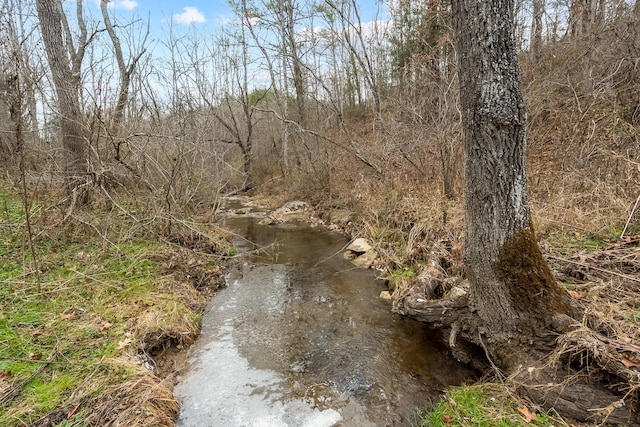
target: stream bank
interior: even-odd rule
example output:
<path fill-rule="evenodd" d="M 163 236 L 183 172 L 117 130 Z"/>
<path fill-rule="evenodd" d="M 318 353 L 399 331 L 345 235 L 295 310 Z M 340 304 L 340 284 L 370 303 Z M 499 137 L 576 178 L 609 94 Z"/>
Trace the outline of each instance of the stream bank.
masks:
<path fill-rule="evenodd" d="M 182 411 L 178 421 L 179 426 L 218 425 L 271 425 L 275 426 L 332 425 L 410 425 L 416 421 L 415 410 L 438 397 L 446 386 L 470 380 L 474 373 L 455 362 L 422 324 L 390 314 L 388 303 L 377 298 L 386 285 L 375 279 L 372 271 L 354 267 L 341 254 L 348 242 L 343 236 L 303 222 L 282 221 L 275 212 L 268 213 L 233 199 L 228 207 L 227 225 L 237 233 L 234 243 L 242 257 L 241 263 L 227 277 L 228 286 L 213 299 L 203 320 L 201 336 L 189 352 L 188 366 L 174 392 L 182 401 Z M 294 209 L 290 218 L 300 219 L 301 209 Z"/>

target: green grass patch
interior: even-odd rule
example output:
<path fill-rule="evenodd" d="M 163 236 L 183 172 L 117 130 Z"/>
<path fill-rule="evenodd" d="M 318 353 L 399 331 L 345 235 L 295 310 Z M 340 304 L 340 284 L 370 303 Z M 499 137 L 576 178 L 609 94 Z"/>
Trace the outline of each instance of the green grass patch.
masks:
<path fill-rule="evenodd" d="M 572 253 L 578 251 L 594 251 L 608 246 L 611 242 L 616 241 L 620 234 L 615 230 L 610 234 L 606 235 L 594 233 L 585 233 L 561 231 L 552 232 L 546 240 L 550 245 L 561 252 Z"/>
<path fill-rule="evenodd" d="M 388 277 L 390 289 L 395 289 L 403 280 L 416 278 L 417 274 L 413 266 L 404 266 L 406 267 L 396 269 L 391 271 Z"/>
<path fill-rule="evenodd" d="M 422 427 L 513 427 L 536 426 L 552 427 L 556 425 L 554 420 L 546 414 L 537 413 L 523 404 L 514 399 L 505 385 L 490 383 L 481 383 L 476 385 L 455 387 L 447 391 L 443 398 L 432 409 L 425 411 L 419 411 L 419 416 L 422 420 L 418 425 Z"/>
<path fill-rule="evenodd" d="M 175 336 L 186 340 L 195 338 L 206 298 L 186 282 L 171 277 L 172 271 L 162 266 L 158 257 L 176 252 L 176 247 L 166 243 L 150 229 L 142 230 L 126 216 L 90 208 L 74 212 L 79 222 L 61 224 L 64 210 L 50 210 L 46 216 L 34 218 L 35 246 L 39 274 L 34 274 L 30 251 L 25 243 L 24 210 L 20 198 L 10 191 L 0 188 L 0 397 L 12 389 L 17 390 L 0 407 L 0 425 L 10 427 L 32 424 L 48 413 L 65 407 L 76 408 L 64 426 L 84 425 L 84 418 L 91 416 L 93 408 L 82 405 L 95 405 L 102 397 L 107 404 L 117 405 L 110 393 L 127 380 L 153 388 L 149 381 L 156 381 L 134 357 L 140 349 L 147 349 Z M 219 268 L 217 258 L 205 256 L 200 264 L 210 269 Z M 153 399 L 147 397 L 140 405 L 153 404 Z M 192 336 L 184 335 L 185 330 L 192 331 Z M 164 394 L 160 401 L 167 402 L 168 397 Z M 188 274 L 177 274 L 178 279 Z"/>

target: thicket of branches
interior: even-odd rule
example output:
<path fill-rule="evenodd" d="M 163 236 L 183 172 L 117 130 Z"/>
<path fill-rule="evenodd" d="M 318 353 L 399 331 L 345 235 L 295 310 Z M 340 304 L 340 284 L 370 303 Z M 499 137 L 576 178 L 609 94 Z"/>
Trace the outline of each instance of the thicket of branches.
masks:
<path fill-rule="evenodd" d="M 138 16 L 125 21 L 102 1 L 100 17 L 92 17 L 86 4 L 41 0 L 63 8 L 61 29 L 66 63 L 76 82 L 79 116 L 81 168 L 73 173 L 83 175 L 67 192 L 68 202 L 112 203 L 117 192 L 136 192 L 144 204 L 177 213 L 201 206 L 212 207 L 220 194 L 256 187 L 275 179 L 283 179 L 292 196 L 351 205 L 375 196 L 381 187 L 409 193 L 418 188 L 452 199 L 461 198 L 461 135 L 455 52 L 452 36 L 450 4 L 446 1 L 402 2 L 380 7 L 379 19 L 363 22 L 358 3 L 352 0 L 316 2 L 239 0 L 233 4 L 235 17 L 224 29 L 202 34 L 194 25 L 187 32 L 168 22 L 164 36 L 151 42 L 147 18 Z M 637 192 L 638 128 L 640 121 L 640 5 L 624 1 L 555 1 L 536 0 L 516 2 L 516 21 L 524 88 L 530 122 L 529 147 L 534 201 L 546 204 L 551 198 L 560 210 L 582 204 L 594 210 L 608 208 L 623 216 Z M 36 187 L 61 185 L 69 180 L 69 147 L 61 136 L 62 112 L 44 46 L 35 0 L 4 0 L 0 19 L 2 76 L 0 110 L 0 158 L 10 179 Z M 89 193 L 87 200 L 74 198 L 74 189 Z"/>

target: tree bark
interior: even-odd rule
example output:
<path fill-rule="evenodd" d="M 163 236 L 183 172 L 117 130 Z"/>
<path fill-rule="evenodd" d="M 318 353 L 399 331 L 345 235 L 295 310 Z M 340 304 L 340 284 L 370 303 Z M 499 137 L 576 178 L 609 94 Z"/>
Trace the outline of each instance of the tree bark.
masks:
<path fill-rule="evenodd" d="M 525 162 L 526 140 L 526 115 L 520 88 L 518 65 L 513 35 L 512 2 L 505 0 L 487 1 L 457 0 L 453 2 L 456 39 L 458 50 L 464 141 L 466 198 L 465 260 L 466 270 L 470 283 L 469 303 L 472 312 L 479 318 L 479 333 L 485 336 L 489 353 L 495 363 L 508 370 L 522 361 L 532 349 L 538 348 L 550 339 L 549 331 L 552 317 L 555 313 L 572 314 L 569 296 L 559 288 L 540 251 L 534 235 L 529 206 Z"/>
<path fill-rule="evenodd" d="M 115 32 L 107 10 L 108 3 L 112 0 L 101 0 L 100 6 L 106 30 L 111 40 L 118 66 L 120 77 L 120 88 L 114 112 L 113 125 L 115 129 L 119 128 L 124 119 L 126 105 L 129 98 L 129 90 L 131 77 L 135 70 L 138 62 L 146 50 L 145 44 L 150 31 L 147 24 L 147 31 L 141 45 L 140 50 L 131 60 L 129 64 L 125 63 L 120 40 Z"/>
<path fill-rule="evenodd" d="M 36 6 L 46 53 L 54 84 L 57 97 L 59 124 L 64 155 L 64 167 L 66 183 L 70 196 L 75 193 L 87 178 L 87 151 L 82 122 L 82 116 L 79 99 L 80 67 L 85 41 L 80 39 L 77 53 L 70 44 L 66 47 L 74 56 L 70 59 L 67 55 L 63 38 L 63 23 L 67 19 L 63 17 L 62 6 L 58 0 L 36 0 Z M 82 188 L 76 201 L 82 204 L 88 203 L 88 193 Z"/>

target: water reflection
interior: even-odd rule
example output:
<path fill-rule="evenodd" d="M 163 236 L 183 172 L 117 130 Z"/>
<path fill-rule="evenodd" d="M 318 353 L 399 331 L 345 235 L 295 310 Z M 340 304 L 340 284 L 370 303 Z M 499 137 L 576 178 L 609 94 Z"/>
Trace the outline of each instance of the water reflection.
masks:
<path fill-rule="evenodd" d="M 372 271 L 355 268 L 341 256 L 341 251 L 347 242 L 339 235 L 302 226 L 265 226 L 250 218 L 234 218 L 228 222 L 245 239 L 238 239 L 239 250 L 246 251 L 271 245 L 270 250 L 247 256 L 246 260 L 230 278 L 228 288 L 219 293 L 205 317 L 201 338 L 191 350 L 189 371 L 176 391 L 183 405 L 178 426 L 249 426 L 412 425 L 416 408 L 435 398 L 448 384 L 459 384 L 473 374 L 447 356 L 428 330 L 416 322 L 391 315 L 387 304 L 377 298 L 384 285 L 374 279 Z"/>

